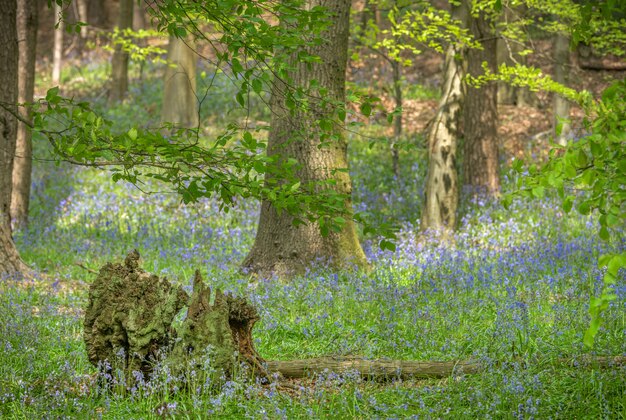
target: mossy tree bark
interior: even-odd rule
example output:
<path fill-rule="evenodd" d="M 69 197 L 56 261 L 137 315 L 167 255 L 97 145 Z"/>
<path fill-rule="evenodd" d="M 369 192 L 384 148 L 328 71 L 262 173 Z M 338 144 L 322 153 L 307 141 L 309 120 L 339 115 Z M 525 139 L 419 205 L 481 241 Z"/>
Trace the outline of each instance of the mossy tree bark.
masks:
<path fill-rule="evenodd" d="M 467 85 L 466 98 L 464 109 L 464 154 L 463 159 L 464 185 L 468 187 L 473 195 L 482 194 L 497 196 L 500 192 L 499 163 L 499 149 L 497 133 L 498 116 L 497 103 L 497 84 L 492 81 L 477 88 Z M 496 73 L 496 38 L 485 15 L 481 12 L 479 16 L 471 16 L 469 20 L 469 28 L 474 39 L 480 42 L 482 49 L 470 49 L 467 54 L 468 66 L 468 73 L 472 76 L 477 77 L 483 73 L 482 66 L 484 61 L 492 72 Z"/>
<path fill-rule="evenodd" d="M 177 126 L 190 128 L 198 126 L 198 103 L 196 95 L 196 70 L 197 56 L 193 49 L 188 46 L 184 40 L 174 36 L 170 36 L 168 50 L 168 65 L 165 72 L 163 102 L 161 116 L 162 122 L 170 122 Z"/>
<path fill-rule="evenodd" d="M 0 2 L 0 104 L 3 104 L 0 108 L 0 278 L 25 275 L 29 275 L 29 270 L 19 256 L 11 236 L 10 209 L 12 189 L 12 175 L 16 144 L 17 128 L 17 120 L 15 116 L 17 112 L 18 88 L 18 43 L 16 23 L 17 19 L 16 11 L 17 7 L 16 0 L 7 0 Z"/>
<path fill-rule="evenodd" d="M 113 103 L 121 101 L 128 91 L 128 67 L 129 57 L 128 53 L 124 51 L 120 45 L 116 45 L 114 51 L 112 59 L 111 74 L 109 97 L 109 102 Z M 118 25 L 118 30 L 123 31 L 126 29 L 132 29 L 133 17 L 133 0 L 120 0 L 120 5 Z"/>
<path fill-rule="evenodd" d="M 38 25 L 37 4 L 36 0 L 23 0 L 18 2 L 17 15 L 18 48 L 19 52 L 18 65 L 19 70 L 18 79 L 18 104 L 29 103 L 33 102 L 35 68 L 37 23 Z M 14 225 L 23 226 L 27 224 L 28 218 L 32 164 L 32 134 L 30 128 L 18 121 L 16 148 L 12 177 L 11 219 Z M 24 121 L 31 121 L 32 117 L 27 107 L 21 107 L 17 110 Z"/>
<path fill-rule="evenodd" d="M 462 81 L 465 73 L 462 47 L 455 45 L 450 45 L 447 50 L 444 65 L 443 95 L 440 100 L 437 113 L 428 133 L 428 168 L 425 191 L 425 203 L 420 226 L 422 231 L 437 231 L 446 235 L 455 228 L 459 193 L 458 182 L 458 171 L 456 165 L 457 145 L 461 132 L 460 128 L 465 91 L 465 87 Z M 462 5 L 453 8 L 453 16 L 465 27 L 468 13 L 467 9 Z"/>
<path fill-rule="evenodd" d="M 557 34 L 555 37 L 553 50 L 555 63 L 554 78 L 555 81 L 564 85 L 568 84 L 570 65 L 570 55 L 569 46 L 570 42 L 569 37 L 563 34 Z M 571 131 L 571 127 L 569 119 L 570 107 L 570 103 L 564 98 L 555 93 L 553 102 L 554 118 L 554 132 L 557 142 L 561 145 L 566 145 Z M 557 134 L 557 128 L 560 124 L 560 133 Z"/>
<path fill-rule="evenodd" d="M 216 288 L 210 288 L 203 283 L 200 273 L 196 271 L 191 298 L 180 286 L 175 286 L 166 280 L 145 272 L 140 265 L 140 257 L 138 251 L 132 251 L 126 258 L 124 264 L 106 264 L 100 270 L 89 291 L 89 299 L 84 321 L 84 339 L 88 357 L 91 363 L 106 371 L 111 369 L 116 362 L 129 371 L 136 370 L 148 374 L 152 371 L 156 360 L 161 360 L 177 375 L 208 364 L 221 374 L 230 375 L 240 361 L 247 363 L 252 375 L 266 376 L 263 361 L 254 348 L 252 337 L 252 329 L 259 317 L 255 308 L 248 304 L 245 299 L 226 295 Z M 176 331 L 172 325 L 174 318 L 184 307 L 188 307 L 185 319 Z"/>
<path fill-rule="evenodd" d="M 347 195 L 345 206 L 347 213 L 351 212 L 351 181 L 348 173 L 347 150 L 343 122 L 334 117 L 334 110 L 327 103 L 345 103 L 345 76 L 349 30 L 350 0 L 311 0 L 306 3 L 308 7 L 323 6 L 332 14 L 333 20 L 324 35 L 325 42 L 309 51 L 321 59 L 316 63 L 300 63 L 293 55 L 290 64 L 293 69 L 290 82 L 293 86 L 287 87 L 281 79 L 274 82 L 271 101 L 272 116 L 268 144 L 268 156 L 280 155 L 282 159 L 294 158 L 300 166 L 296 174 L 302 185 L 327 181 L 333 182 L 336 192 Z M 243 263 L 245 269 L 263 276 L 271 274 L 286 276 L 303 271 L 310 264 L 319 260 L 338 266 L 366 266 L 366 258 L 358 240 L 355 227 L 349 216 L 341 232 L 331 232 L 326 236 L 321 235 L 319 225 L 311 223 L 294 226 L 292 217 L 284 212 L 280 213 L 268 202 L 263 202 L 255 242 Z M 309 112 L 288 110 L 284 90 L 290 88 L 310 89 L 312 80 L 319 82 L 319 87 L 326 90 L 326 106 L 320 106 L 321 98 L 312 98 Z M 336 138 L 327 146 L 320 147 L 320 134 L 317 128 L 321 118 L 334 118 L 333 134 Z"/>

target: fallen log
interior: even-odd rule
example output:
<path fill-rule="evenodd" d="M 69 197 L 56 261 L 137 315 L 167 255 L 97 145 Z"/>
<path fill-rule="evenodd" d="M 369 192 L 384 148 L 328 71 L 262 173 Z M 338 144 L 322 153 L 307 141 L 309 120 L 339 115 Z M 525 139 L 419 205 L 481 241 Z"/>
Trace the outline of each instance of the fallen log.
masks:
<path fill-rule="evenodd" d="M 472 374 L 477 373 L 483 368 L 480 362 L 476 361 L 421 362 L 417 361 L 391 360 L 369 360 L 360 358 L 344 357 L 323 357 L 310 359 L 283 361 L 267 361 L 267 371 L 272 372 L 278 372 L 285 378 L 302 378 L 328 372 L 332 372 L 340 374 L 349 373 L 358 373 L 362 378 L 380 380 L 396 378 L 406 379 L 411 378 L 440 378 L 449 376 L 453 374 Z"/>
<path fill-rule="evenodd" d="M 394 360 L 371 360 L 353 357 L 321 357 L 309 359 L 282 361 L 267 361 L 266 365 L 269 372 L 278 372 L 285 378 L 303 378 L 332 372 L 339 374 L 355 373 L 365 379 L 380 380 L 386 380 L 395 378 L 414 379 L 442 378 L 457 375 L 479 374 L 487 368 L 479 361 L 472 360 L 452 361 L 416 361 Z M 586 356 L 546 360 L 545 363 L 557 368 L 569 367 L 574 368 L 597 368 L 602 369 L 626 366 L 626 356 Z M 541 363 L 541 360 L 529 361 L 519 359 L 511 362 L 526 363 Z"/>

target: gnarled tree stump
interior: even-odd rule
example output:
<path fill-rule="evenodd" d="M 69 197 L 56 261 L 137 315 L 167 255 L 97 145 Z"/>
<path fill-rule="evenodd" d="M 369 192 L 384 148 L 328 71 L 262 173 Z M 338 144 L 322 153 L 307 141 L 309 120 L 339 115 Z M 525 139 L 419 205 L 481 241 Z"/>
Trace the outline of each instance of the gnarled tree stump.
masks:
<path fill-rule="evenodd" d="M 166 280 L 145 272 L 139 265 L 140 254 L 135 250 L 127 256 L 124 264 L 107 264 L 100 269 L 98 276 L 89 289 L 89 300 L 84 323 L 84 338 L 89 359 L 96 367 L 106 361 L 117 361 L 122 353 L 125 369 L 150 373 L 158 352 L 162 350 L 169 351 L 172 340 L 177 338 L 164 362 L 176 372 L 184 371 L 191 365 L 204 365 L 208 356 L 211 367 L 228 375 L 239 360 L 247 361 L 255 375 L 265 374 L 260 357 L 254 348 L 252 338 L 252 328 L 259 318 L 256 310 L 242 298 L 226 296 L 218 289 L 211 289 L 202 282 L 200 273 L 196 271 L 191 298 L 180 286 L 175 286 Z M 184 307 L 188 307 L 187 315 L 177 332 L 172 326 L 173 319 Z"/>

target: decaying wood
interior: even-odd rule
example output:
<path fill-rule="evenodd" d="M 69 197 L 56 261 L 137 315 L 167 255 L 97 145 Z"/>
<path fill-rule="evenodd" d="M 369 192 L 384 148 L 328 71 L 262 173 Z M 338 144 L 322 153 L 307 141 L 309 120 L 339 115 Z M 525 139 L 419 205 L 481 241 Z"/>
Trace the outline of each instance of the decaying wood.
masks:
<path fill-rule="evenodd" d="M 145 272 L 140 266 L 140 254 L 135 250 L 127 256 L 124 264 L 106 264 L 100 270 L 89 291 L 89 303 L 85 313 L 84 328 L 84 338 L 89 359 L 96 366 L 110 366 L 114 362 L 123 364 L 122 368 L 150 373 L 159 355 L 167 354 L 164 361 L 174 373 L 186 372 L 190 366 L 206 366 L 207 362 L 217 371 L 228 375 L 240 361 L 249 364 L 251 375 L 267 377 L 263 361 L 254 348 L 251 329 L 259 318 L 257 310 L 244 299 L 224 294 L 217 288 L 211 288 L 203 282 L 200 273 L 196 270 L 191 297 L 179 286 L 174 285 L 165 279 Z M 187 314 L 181 326 L 176 329 L 172 324 L 176 315 L 186 306 Z"/>
<path fill-rule="evenodd" d="M 409 379 L 443 378 L 455 375 L 470 374 L 478 374 L 485 370 L 485 366 L 478 361 L 467 360 L 461 361 L 414 361 L 392 360 L 372 360 L 350 357 L 323 357 L 301 360 L 279 361 L 267 361 L 267 368 L 268 372 L 278 372 L 285 378 L 302 378 L 328 372 L 341 373 L 355 373 L 366 379 L 383 380 L 398 378 Z M 602 369 L 626 366 L 626 356 L 583 356 L 574 358 L 560 358 L 546 363 L 558 368 L 595 368 Z"/>
<path fill-rule="evenodd" d="M 271 372 L 279 372 L 284 378 L 301 378 L 326 372 L 343 373 L 358 373 L 361 377 L 369 379 L 416 378 L 440 378 L 449 376 L 453 374 L 470 374 L 477 373 L 482 369 L 482 365 L 476 361 L 429 362 L 394 360 L 371 360 L 349 357 L 323 357 L 311 359 L 284 361 L 267 361 L 267 369 Z"/>

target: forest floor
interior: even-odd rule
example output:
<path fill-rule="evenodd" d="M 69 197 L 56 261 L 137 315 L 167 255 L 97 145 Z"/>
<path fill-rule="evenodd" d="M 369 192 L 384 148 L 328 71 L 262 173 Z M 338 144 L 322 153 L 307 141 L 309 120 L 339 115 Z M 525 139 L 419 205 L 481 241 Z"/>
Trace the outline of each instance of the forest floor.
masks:
<path fill-rule="evenodd" d="M 155 418 L 159 417 L 282 418 L 626 418 L 626 367 L 620 366 L 605 368 L 584 362 L 588 356 L 626 356 L 626 279 L 622 276 L 593 351 L 583 346 L 581 337 L 588 324 L 588 302 L 601 288 L 602 270 L 597 267 L 598 255 L 626 248 L 626 234 L 609 243 L 599 240 L 596 216 L 565 215 L 555 195 L 531 202 L 517 201 L 507 210 L 499 202 L 462 200 L 459 228 L 452 243 L 444 245 L 431 238 L 418 238 L 425 169 L 420 136 L 436 103 L 436 60 L 423 58 L 430 65 L 422 80 L 409 80 L 415 86 L 405 108 L 410 147 L 401 149 L 400 174 L 394 177 L 388 148 L 384 142 L 372 144 L 353 133 L 349 149 L 355 208 L 399 225 L 397 251 L 380 251 L 375 236 L 361 239 L 372 268 L 371 272 L 347 271 L 337 272 L 321 266 L 288 283 L 267 279 L 254 279 L 239 272 L 238 267 L 252 243 L 258 215 L 258 203 L 240 200 L 230 213 L 220 212 L 218 201 L 208 199 L 186 206 L 174 195 L 162 192 L 146 195 L 127 184 L 110 182 L 110 173 L 48 163 L 46 146 L 37 138 L 30 228 L 16 234 L 16 242 L 25 260 L 42 275 L 31 283 L 8 278 L 0 280 L 0 416 L 8 418 Z M 81 332 L 88 286 L 95 276 L 86 269 L 96 270 L 107 261 L 119 261 L 134 247 L 142 253 L 144 269 L 190 288 L 194 270 L 200 269 L 208 283 L 247 297 L 259 310 L 261 319 L 254 331 L 256 349 L 268 360 L 302 359 L 323 356 L 355 356 L 371 359 L 480 361 L 486 369 L 476 375 L 454 374 L 442 379 L 367 381 L 351 373 L 326 372 L 294 383 L 293 389 L 281 389 L 276 382 L 264 383 L 247 380 L 242 374 L 224 381 L 208 370 L 188 372 L 188 386 L 182 389 L 164 366 L 150 382 L 127 387 L 125 375 L 133 374 L 116 369 L 110 381 L 102 381 L 87 359 Z M 106 108 L 103 101 L 107 64 L 90 60 L 66 69 L 63 86 L 90 97 L 121 130 L 136 122 L 147 126 L 157 124 L 160 107 L 160 67 L 145 66 L 141 79 L 138 65 L 132 67 L 133 82 L 128 100 L 114 108 Z M 550 130 L 549 98 L 540 99 L 538 108 L 501 108 L 503 150 L 512 155 L 532 156 L 528 143 L 535 134 Z M 202 114 L 210 126 L 241 115 L 225 112 L 235 95 L 232 85 L 217 83 L 214 99 L 203 104 Z M 504 190 L 512 190 L 518 175 L 508 169 L 506 158 L 501 160 Z M 612 75 L 600 71 L 589 76 L 599 91 Z M 387 126 L 364 127 L 380 136 Z M 573 362 L 564 366 L 553 363 L 565 357 Z M 255 117 L 262 121 L 268 116 L 259 108 Z M 40 79 L 41 93 L 47 81 Z M 549 146 L 541 139 L 541 151 Z"/>

